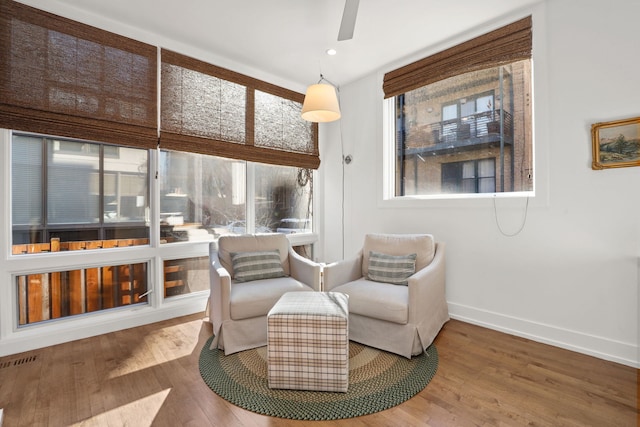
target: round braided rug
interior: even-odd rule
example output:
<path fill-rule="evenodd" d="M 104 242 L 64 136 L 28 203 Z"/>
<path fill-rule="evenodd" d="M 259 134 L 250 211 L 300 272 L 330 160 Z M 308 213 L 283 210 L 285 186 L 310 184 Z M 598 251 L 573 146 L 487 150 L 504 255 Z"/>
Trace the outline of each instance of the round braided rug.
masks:
<path fill-rule="evenodd" d="M 435 375 L 438 365 L 438 351 L 433 344 L 423 353 L 410 359 L 368 347 L 354 342 L 350 342 L 349 355 L 349 387 L 347 393 L 270 389 L 268 385 L 267 372 L 267 350 L 266 346 L 225 356 L 223 351 L 217 349 L 209 350 L 212 337 L 204 345 L 200 355 L 199 366 L 201 375 L 206 384 L 217 394 L 226 400 L 244 409 L 261 414 L 283 418 L 301 420 L 331 420 L 355 417 L 381 411 L 397 405 L 409 399 L 423 389 Z"/>

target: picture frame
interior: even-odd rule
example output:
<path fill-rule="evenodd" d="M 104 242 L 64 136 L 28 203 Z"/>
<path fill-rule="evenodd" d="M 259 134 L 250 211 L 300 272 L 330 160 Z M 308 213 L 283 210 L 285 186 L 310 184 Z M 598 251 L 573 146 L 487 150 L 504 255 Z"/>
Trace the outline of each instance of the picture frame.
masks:
<path fill-rule="evenodd" d="M 592 165 L 592 169 L 596 170 L 625 167 L 640 166 L 640 117 L 636 117 L 622 120 L 596 123 L 591 126 L 593 158 Z"/>

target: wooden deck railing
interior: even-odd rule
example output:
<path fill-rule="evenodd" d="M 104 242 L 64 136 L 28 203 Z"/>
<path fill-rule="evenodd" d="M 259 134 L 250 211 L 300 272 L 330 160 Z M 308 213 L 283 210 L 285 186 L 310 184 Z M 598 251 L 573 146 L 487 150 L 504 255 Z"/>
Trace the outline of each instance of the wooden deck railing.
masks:
<path fill-rule="evenodd" d="M 19 326 L 47 320 L 127 305 L 140 302 L 140 295 L 147 291 L 147 263 L 141 263 L 34 274 L 17 276 L 19 312 Z M 52 239 L 50 243 L 14 245 L 12 250 L 13 254 L 70 251 L 131 246 L 148 244 L 148 239 L 124 239 L 72 242 L 61 242 L 57 239 Z"/>
<path fill-rule="evenodd" d="M 48 252 L 70 251 L 79 250 L 86 250 L 106 248 L 112 248 L 145 245 L 149 243 L 149 239 L 118 239 L 106 240 L 80 241 L 60 242 L 59 238 L 54 238 L 48 243 L 24 244 L 13 245 L 12 252 L 15 255 Z"/>

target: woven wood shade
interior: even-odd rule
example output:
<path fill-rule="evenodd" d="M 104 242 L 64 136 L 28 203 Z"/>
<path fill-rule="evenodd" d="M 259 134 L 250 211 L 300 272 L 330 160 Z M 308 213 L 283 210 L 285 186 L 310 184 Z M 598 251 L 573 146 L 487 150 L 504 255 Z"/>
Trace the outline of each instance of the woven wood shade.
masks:
<path fill-rule="evenodd" d="M 292 121 L 291 108 L 301 110 L 304 95 L 164 49 L 161 52 L 161 103 L 160 146 L 165 149 L 178 150 L 272 164 L 317 169 L 320 163 L 317 141 L 317 125 L 302 121 L 299 110 Z M 256 110 L 256 92 L 271 94 L 285 102 L 260 103 L 260 111 Z M 270 137 L 260 137 L 256 143 L 256 135 L 274 134 L 285 135 L 290 128 L 296 129 L 285 138 L 274 142 Z"/>
<path fill-rule="evenodd" d="M 0 0 L 0 127 L 153 149 L 157 143 L 157 48 L 137 41 L 51 14 L 8 0 Z"/>
<path fill-rule="evenodd" d="M 530 16 L 443 51 L 417 61 L 385 74 L 383 84 L 384 98 L 389 98 L 432 83 L 457 75 L 531 58 L 532 42 L 532 21 Z"/>
<path fill-rule="evenodd" d="M 155 148 L 158 143 L 157 87 L 158 83 L 157 47 L 149 45 L 8 0 L 0 0 L 0 127 L 18 130 L 146 148 Z M 162 50 L 161 79 L 161 144 L 163 148 L 273 164 L 317 169 L 320 163 L 317 138 L 317 124 L 306 123 L 300 116 L 304 95 L 166 50 Z M 256 112 L 256 93 L 260 102 Z"/>

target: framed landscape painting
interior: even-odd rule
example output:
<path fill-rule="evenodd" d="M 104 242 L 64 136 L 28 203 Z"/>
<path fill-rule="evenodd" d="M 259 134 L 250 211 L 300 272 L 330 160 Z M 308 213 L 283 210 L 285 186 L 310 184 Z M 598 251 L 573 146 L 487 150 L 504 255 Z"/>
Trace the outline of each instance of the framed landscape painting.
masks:
<path fill-rule="evenodd" d="M 640 166 L 640 117 L 609 122 L 597 123 L 593 124 L 591 128 L 593 149 L 593 156 L 592 169 L 596 170 L 608 168 L 614 168 L 636 166 Z"/>

